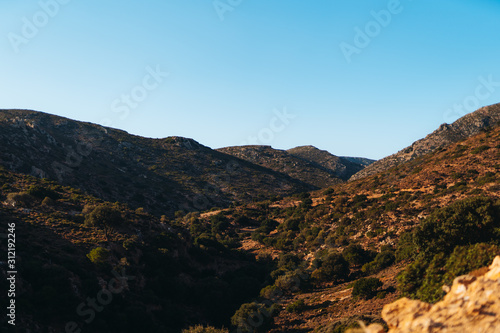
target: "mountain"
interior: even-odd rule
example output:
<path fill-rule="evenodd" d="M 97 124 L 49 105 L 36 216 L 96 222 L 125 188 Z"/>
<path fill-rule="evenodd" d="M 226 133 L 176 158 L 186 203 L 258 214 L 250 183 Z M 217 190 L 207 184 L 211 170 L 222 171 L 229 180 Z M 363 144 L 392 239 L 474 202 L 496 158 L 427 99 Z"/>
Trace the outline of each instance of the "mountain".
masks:
<path fill-rule="evenodd" d="M 269 146 L 242 146 L 240 147 L 229 147 L 218 149 L 221 152 L 233 156 L 287 175 L 317 188 L 324 188 L 341 182 L 341 180 L 333 175 L 330 171 L 316 164 L 291 154 L 286 151 L 274 149 Z"/>
<path fill-rule="evenodd" d="M 279 258 L 293 254 L 300 258 L 295 265 L 290 265 L 283 277 L 267 289 L 290 288 L 273 297 L 272 291 L 264 303 L 273 301 L 282 309 L 274 317 L 273 333 L 298 332 L 343 332 L 360 320 L 366 323 L 382 322 L 380 314 L 384 306 L 403 296 L 434 303 L 442 297 L 441 285 L 450 283 L 455 276 L 464 274 L 490 263 L 494 256 L 500 254 L 495 228 L 500 227 L 500 183 L 498 159 L 500 155 L 500 127 L 490 127 L 462 141 L 454 143 L 377 174 L 354 181 L 338 184 L 328 189 L 312 192 L 310 196 L 293 196 L 277 202 L 266 202 L 238 207 L 226 216 L 250 216 L 255 226 L 240 226 L 253 233 L 242 240 L 245 250 L 260 255 L 271 255 Z M 342 271 L 334 275 L 336 265 L 323 267 L 324 263 L 338 259 L 339 252 L 349 263 L 349 277 Z M 370 293 L 362 297 L 355 295 L 356 286 L 370 287 L 362 284 L 374 281 L 365 279 L 378 279 L 381 284 L 377 284 Z M 296 280 L 291 288 L 284 282 Z M 274 227 L 269 220 L 278 222 Z"/>
<path fill-rule="evenodd" d="M 500 104 L 496 104 L 490 106 L 484 107 L 472 113 L 468 114 L 451 124 L 443 124 L 435 131 L 424 138 L 415 142 L 410 146 L 394 154 L 384 158 L 370 165 L 352 176 L 349 180 L 355 180 L 375 174 L 419 157 L 474 135 L 491 126 L 496 126 L 500 120 Z"/>
<path fill-rule="evenodd" d="M 42 178 L 48 178 L 83 190 L 104 200 L 125 202 L 136 208 L 142 207 L 151 212 L 172 216 L 177 211 L 203 210 L 216 206 L 226 207 L 233 202 L 246 202 L 261 198 L 288 195 L 316 188 L 285 175 L 213 150 L 191 139 L 176 137 L 153 139 L 131 135 L 123 131 L 68 119 L 39 112 L 23 110 L 0 110 L 0 164 L 10 170 Z"/>
<path fill-rule="evenodd" d="M 363 169 L 368 165 L 374 162 L 373 160 L 362 158 L 339 157 L 331 154 L 327 151 L 319 149 L 313 146 L 300 146 L 287 151 L 294 156 L 304 159 L 324 168 L 337 178 L 344 180 L 349 179 L 354 174 Z"/>
<path fill-rule="evenodd" d="M 339 183 L 346 180 L 355 173 L 364 168 L 364 164 L 369 164 L 371 160 L 361 158 L 352 160 L 335 156 L 326 151 L 318 149 L 312 146 L 306 146 L 294 148 L 286 151 L 282 150 L 274 149 L 269 146 L 239 146 L 237 147 L 229 147 L 218 149 L 219 151 L 287 175 L 290 177 L 319 188 L 325 188 Z"/>
<path fill-rule="evenodd" d="M 347 160 L 353 163 L 361 165 L 366 167 L 367 166 L 375 162 L 376 160 L 366 158 L 354 157 L 347 157 L 343 156 L 345 157 L 340 157 Z"/>
<path fill-rule="evenodd" d="M 403 317 L 380 316 L 383 307 L 403 297 L 425 302 L 425 309 L 445 298 L 442 285 L 451 286 L 454 279 L 474 270 L 473 277 L 479 277 L 477 269 L 489 265 L 500 252 L 498 240 L 500 236 L 500 126 L 486 126 L 476 134 L 365 178 L 336 184 L 324 189 L 215 208 L 211 200 L 205 212 L 177 212 L 174 217 L 152 215 L 145 209 L 131 207 L 129 197 L 115 193 L 124 189 L 141 194 L 163 181 L 162 175 L 174 184 L 166 193 L 197 193 L 196 185 L 206 185 L 189 167 L 201 165 L 210 170 L 212 160 L 201 162 L 196 158 L 219 156 L 221 161 L 235 161 L 252 172 L 254 177 L 281 177 L 304 184 L 283 174 L 204 147 L 192 140 L 181 138 L 155 140 L 131 136 L 124 132 L 37 113 L 6 111 L 0 121 L 0 225 L 8 232 L 15 229 L 17 236 L 16 318 L 18 330 L 37 332 L 64 331 L 68 324 L 74 324 L 84 332 L 102 333 L 129 332 L 228 333 L 227 329 L 204 328 L 200 326 L 231 327 L 231 331 L 282 333 L 289 332 L 345 332 L 363 322 L 380 332 L 385 317 L 392 329 Z M 112 180 L 111 201 L 103 200 L 104 190 L 89 195 L 93 188 L 67 186 L 69 182 L 82 183 L 81 172 L 91 184 L 100 184 L 92 180 Z M 233 178 L 249 184 L 234 184 L 232 190 L 259 193 L 253 186 L 273 186 L 263 181 Z M 52 176 L 58 182 L 38 177 L 47 175 L 53 159 L 73 171 L 63 168 Z M 136 166 L 138 173 L 128 172 L 122 183 L 114 177 L 116 162 L 130 164 L 117 166 L 125 172 Z M 103 311 L 93 311 L 89 301 L 94 299 Z M 8 242 L 0 242 L 0 251 L 9 252 Z M 0 323 L 0 332 L 8 326 L 6 317 Z M 6 272 L 7 263 L 0 261 L 0 271 Z M 3 277 L 0 284 L 7 291 L 8 281 Z M 125 143 L 126 153 L 115 150 Z M 176 171 L 166 177 L 164 169 Z M 451 290 L 464 290 L 463 285 Z"/>

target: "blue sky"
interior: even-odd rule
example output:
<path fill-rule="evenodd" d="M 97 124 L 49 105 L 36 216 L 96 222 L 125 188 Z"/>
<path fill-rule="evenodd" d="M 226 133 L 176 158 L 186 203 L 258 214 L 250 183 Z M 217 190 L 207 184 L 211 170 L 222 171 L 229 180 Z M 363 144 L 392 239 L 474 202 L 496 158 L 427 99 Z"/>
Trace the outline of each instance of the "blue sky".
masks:
<path fill-rule="evenodd" d="M 380 158 L 395 152 L 436 129 L 441 123 L 453 121 L 473 108 L 500 102 L 500 44 L 498 40 L 500 1 L 486 0 L 417 0 L 363 1 L 341 0 L 278 1 L 248 0 L 170 0 L 137 2 L 57 0 L 27 1 L 0 1 L 0 108 L 27 108 L 123 129 L 131 133 L 149 137 L 183 136 L 192 138 L 213 148 L 251 143 L 266 144 L 283 150 L 301 145 L 314 145 L 334 154 Z"/>

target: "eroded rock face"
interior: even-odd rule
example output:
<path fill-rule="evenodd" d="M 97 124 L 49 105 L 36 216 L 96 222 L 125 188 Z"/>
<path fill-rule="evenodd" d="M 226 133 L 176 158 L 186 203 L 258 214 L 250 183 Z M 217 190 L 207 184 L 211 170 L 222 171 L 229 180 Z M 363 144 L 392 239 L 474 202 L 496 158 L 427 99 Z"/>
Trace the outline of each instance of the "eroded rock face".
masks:
<path fill-rule="evenodd" d="M 460 333 L 464 332 L 473 333 L 500 332 L 500 256 L 497 256 L 486 274 L 478 277 L 471 275 L 460 276 L 455 279 L 452 286 L 442 301 L 433 305 L 405 298 L 385 306 L 382 312 L 382 316 L 390 328 L 389 333 L 423 333 L 427 332 L 454 333 Z"/>

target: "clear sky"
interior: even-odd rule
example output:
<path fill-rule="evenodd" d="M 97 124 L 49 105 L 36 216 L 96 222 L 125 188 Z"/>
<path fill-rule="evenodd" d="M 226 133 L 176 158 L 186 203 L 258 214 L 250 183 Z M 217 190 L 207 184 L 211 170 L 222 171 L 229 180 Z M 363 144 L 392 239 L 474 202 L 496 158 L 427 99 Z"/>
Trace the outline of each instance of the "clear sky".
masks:
<path fill-rule="evenodd" d="M 119 128 L 134 134 L 151 137 L 182 136 L 192 138 L 213 148 L 251 143 L 266 144 L 283 150 L 301 145 L 313 145 L 337 155 L 344 155 L 380 158 L 395 152 L 429 133 L 445 122 L 451 122 L 475 107 L 500 102 L 500 0 L 390 0 L 378 1 L 328 0 L 220 0 L 152 0 L 146 1 L 48 0 L 26 1 L 0 1 L 0 108 L 27 108 Z"/>

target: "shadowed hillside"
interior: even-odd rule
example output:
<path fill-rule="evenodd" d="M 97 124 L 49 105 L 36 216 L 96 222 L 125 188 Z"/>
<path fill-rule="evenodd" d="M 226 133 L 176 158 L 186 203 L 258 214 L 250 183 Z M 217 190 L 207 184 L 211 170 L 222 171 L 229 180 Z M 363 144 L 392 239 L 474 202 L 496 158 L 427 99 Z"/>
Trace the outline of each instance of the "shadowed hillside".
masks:
<path fill-rule="evenodd" d="M 143 207 L 151 212 L 173 216 L 175 211 L 203 210 L 216 206 L 226 207 L 234 202 L 246 202 L 278 195 L 288 195 L 316 188 L 286 175 L 244 161 L 208 148 L 191 139 L 172 137 L 161 139 L 152 139 L 131 135 L 126 132 L 93 124 L 80 122 L 39 112 L 16 110 L 2 110 L 0 114 L 0 163 L 9 170 L 58 181 L 63 184 L 79 188 L 102 199 L 129 203 L 133 207 Z"/>

